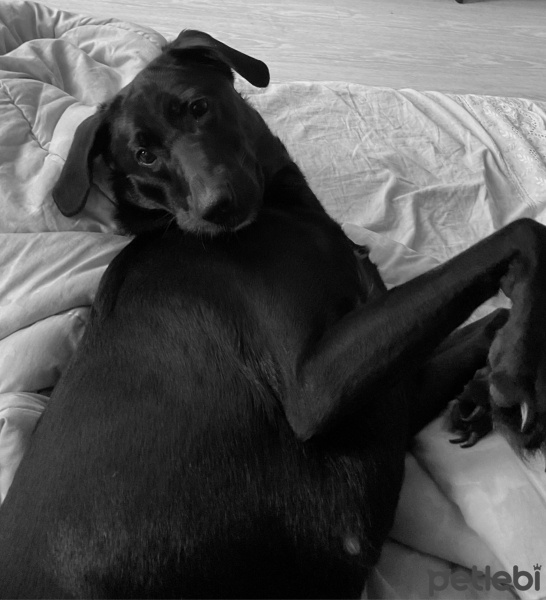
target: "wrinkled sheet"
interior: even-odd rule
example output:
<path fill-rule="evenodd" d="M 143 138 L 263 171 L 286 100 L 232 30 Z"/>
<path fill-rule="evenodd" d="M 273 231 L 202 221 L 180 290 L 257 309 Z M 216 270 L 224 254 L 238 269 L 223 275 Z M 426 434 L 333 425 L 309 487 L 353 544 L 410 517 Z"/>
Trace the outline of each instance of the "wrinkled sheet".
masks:
<path fill-rule="evenodd" d="M 33 428 L 48 401 L 48 395 L 80 340 L 101 274 L 129 239 L 116 234 L 103 169 L 98 165 L 88 206 L 77 218 L 67 219 L 57 211 L 50 197 L 77 125 L 159 53 L 165 39 L 146 27 L 70 14 L 30 2 L 4 1 L 0 3 L 0 276 L 0 500 L 4 498 Z M 295 82 L 258 90 L 239 80 L 240 89 L 287 145 L 330 214 L 343 224 L 349 237 L 368 245 L 389 287 L 398 284 L 442 262 L 513 219 L 527 215 L 546 224 L 546 105 L 527 100 L 364 87 L 352 84 Z M 509 598 L 512 594 L 491 589 L 458 591 L 451 586 L 431 594 L 428 571 L 456 573 L 458 569 L 525 570 L 534 574 L 533 565 L 546 560 L 546 478 L 541 460 L 524 464 L 498 435 L 491 435 L 468 451 L 451 445 L 442 416 L 418 434 L 406 461 L 407 471 L 395 525 L 367 590 L 368 597 L 401 598 Z M 523 599 L 546 597 L 546 584 L 517 592 Z M 507 301 L 495 298 L 481 313 Z"/>

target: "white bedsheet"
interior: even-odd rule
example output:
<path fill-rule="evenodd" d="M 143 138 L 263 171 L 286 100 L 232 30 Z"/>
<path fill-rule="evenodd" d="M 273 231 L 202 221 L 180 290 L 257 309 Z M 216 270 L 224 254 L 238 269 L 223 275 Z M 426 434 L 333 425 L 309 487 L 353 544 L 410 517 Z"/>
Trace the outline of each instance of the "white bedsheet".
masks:
<path fill-rule="evenodd" d="M 69 14 L 29 2 L 0 1 L 0 175 L 0 500 L 4 497 L 36 420 L 47 404 L 47 390 L 53 387 L 80 339 L 100 277 L 110 260 L 129 240 L 115 234 L 110 200 L 102 190 L 100 171 L 85 212 L 73 219 L 64 218 L 55 208 L 50 193 L 61 169 L 75 128 L 101 102 L 112 96 L 158 53 L 165 39 L 145 27 Z M 546 105 L 526 100 L 371 88 L 342 83 L 293 82 L 257 91 L 241 80 L 238 85 L 285 143 L 308 177 L 311 187 L 353 239 L 367 244 L 388 285 L 396 285 L 436 265 L 515 218 L 528 215 L 546 224 Z M 492 435 L 467 451 L 451 445 L 441 417 L 417 436 L 412 453 L 408 454 L 406 479 L 392 538 L 369 586 L 369 596 L 430 598 L 428 570 L 452 569 L 452 565 L 512 571 L 514 565 L 533 574 L 533 565 L 546 563 L 546 477 L 541 461 L 523 465 L 498 435 Z M 432 597 L 511 597 L 504 592 L 471 589 L 460 593 L 450 586 Z M 538 589 L 517 592 L 523 598 L 546 597 L 546 582 Z"/>

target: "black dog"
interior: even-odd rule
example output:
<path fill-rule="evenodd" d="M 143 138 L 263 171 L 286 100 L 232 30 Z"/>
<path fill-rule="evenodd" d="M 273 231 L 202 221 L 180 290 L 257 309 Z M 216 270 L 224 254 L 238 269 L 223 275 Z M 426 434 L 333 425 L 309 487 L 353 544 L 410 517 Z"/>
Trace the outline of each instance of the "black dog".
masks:
<path fill-rule="evenodd" d="M 52 396 L 0 512 L 0 592 L 9 597 L 358 597 L 392 524 L 403 474 L 404 454 L 410 437 L 456 395 L 480 368 L 477 400 L 464 394 L 455 421 L 470 444 L 490 427 L 491 418 L 511 431 L 518 448 L 543 449 L 545 440 L 546 229 L 529 219 L 513 223 L 434 271 L 387 292 L 363 250 L 356 250 L 323 209 L 284 147 L 233 87 L 232 68 L 257 86 L 268 85 L 268 71 L 263 63 L 236 52 L 203 33 L 185 31 L 127 87 L 79 128 L 54 196 L 63 214 L 75 214 L 85 203 L 92 161 L 100 154 L 110 166 L 121 226 L 137 236 L 114 260 L 103 277 L 86 335 Z M 474 309 L 502 287 L 513 300 L 513 307 L 452 333 Z"/>

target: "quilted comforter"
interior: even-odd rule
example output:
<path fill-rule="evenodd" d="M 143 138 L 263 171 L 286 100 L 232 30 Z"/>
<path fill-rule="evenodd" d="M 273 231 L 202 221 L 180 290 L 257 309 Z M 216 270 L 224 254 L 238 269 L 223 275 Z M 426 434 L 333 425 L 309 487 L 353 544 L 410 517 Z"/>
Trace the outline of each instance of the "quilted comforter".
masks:
<path fill-rule="evenodd" d="M 76 218 L 63 218 L 52 201 L 51 190 L 61 170 L 76 126 L 131 79 L 159 52 L 166 39 L 148 28 L 114 20 L 85 17 L 51 9 L 37 3 L 15 0 L 0 0 L 0 501 L 4 498 L 33 429 L 84 330 L 97 285 L 106 266 L 129 240 L 116 233 L 104 173 L 98 164 L 87 208 Z M 354 240 L 368 244 L 388 286 L 396 285 L 438 264 L 517 217 L 529 216 L 546 224 L 546 105 L 525 99 L 446 94 L 365 87 L 338 82 L 291 82 L 257 90 L 240 80 L 237 84 L 286 144 L 326 208 Z M 490 435 L 473 448 L 464 450 L 451 444 L 443 415 L 419 433 L 407 458 L 407 472 L 395 526 L 367 590 L 368 597 L 399 598 L 512 598 L 512 591 L 524 599 L 546 598 L 546 586 L 534 566 L 546 563 L 546 478 L 542 459 L 521 462 L 498 434 Z M 513 578 L 511 591 L 495 589 L 493 574 L 504 570 Z M 499 296 L 480 310 L 481 314 L 507 301 Z M 530 573 L 514 580 L 514 570 Z"/>

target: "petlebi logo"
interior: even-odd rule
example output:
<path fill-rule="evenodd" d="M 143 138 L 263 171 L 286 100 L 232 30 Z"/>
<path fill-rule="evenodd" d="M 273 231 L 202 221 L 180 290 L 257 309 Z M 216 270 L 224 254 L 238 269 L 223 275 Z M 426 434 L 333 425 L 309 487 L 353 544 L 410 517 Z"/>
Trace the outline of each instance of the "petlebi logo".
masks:
<path fill-rule="evenodd" d="M 518 566 L 514 565 L 511 573 L 507 571 L 498 571 L 493 573 L 488 565 L 483 572 L 474 565 L 471 571 L 456 571 L 446 570 L 438 571 L 428 570 L 429 582 L 429 594 L 432 595 L 437 591 L 447 590 L 448 586 L 457 591 L 465 591 L 472 589 L 479 591 L 488 591 L 492 588 L 500 591 L 512 588 L 518 591 L 526 591 L 532 588 L 536 591 L 541 590 L 541 582 L 540 578 L 542 565 L 536 563 L 533 567 L 533 571 L 520 570 Z"/>

